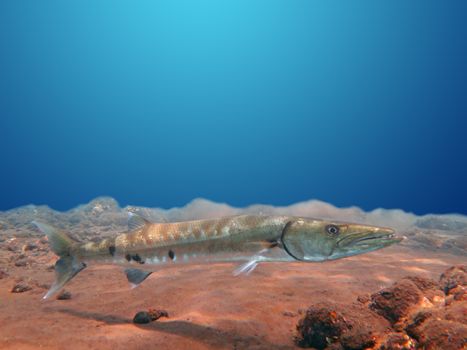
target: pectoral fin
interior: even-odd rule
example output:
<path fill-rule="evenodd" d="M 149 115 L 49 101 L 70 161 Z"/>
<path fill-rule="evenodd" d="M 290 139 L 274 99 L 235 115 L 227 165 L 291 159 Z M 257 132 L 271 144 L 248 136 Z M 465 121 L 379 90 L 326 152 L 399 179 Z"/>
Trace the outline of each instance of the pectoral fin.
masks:
<path fill-rule="evenodd" d="M 137 269 L 130 268 L 125 270 L 125 273 L 128 280 L 132 286 L 132 289 L 136 287 L 146 279 L 152 272 L 143 271 L 138 269 Z"/>
<path fill-rule="evenodd" d="M 242 274 L 249 275 L 257 266 L 260 261 L 264 260 L 264 258 L 262 254 L 266 253 L 271 249 L 269 248 L 263 248 L 263 249 L 253 256 L 250 260 L 245 263 L 241 265 L 236 269 L 233 271 L 234 276 L 238 276 Z"/>
<path fill-rule="evenodd" d="M 258 263 L 258 261 L 256 260 L 251 260 L 241 265 L 236 269 L 234 270 L 233 274 L 234 276 L 238 276 L 242 274 L 248 275 L 257 267 Z"/>

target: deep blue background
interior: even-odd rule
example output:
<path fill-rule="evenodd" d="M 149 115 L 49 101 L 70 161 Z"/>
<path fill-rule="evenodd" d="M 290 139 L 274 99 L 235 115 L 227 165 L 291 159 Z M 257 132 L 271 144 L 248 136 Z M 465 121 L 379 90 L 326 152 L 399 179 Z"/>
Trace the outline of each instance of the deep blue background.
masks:
<path fill-rule="evenodd" d="M 168 207 L 183 204 L 199 196 L 240 206 L 259 202 L 280 205 L 315 198 L 340 206 L 357 205 L 363 208 L 400 208 L 418 213 L 467 212 L 466 164 L 467 160 L 467 72 L 466 1 L 359 1 L 198 1 L 34 1 L 0 1 L 0 211 L 28 203 L 47 204 L 57 209 L 67 209 L 101 194 L 113 196 L 121 203 Z"/>

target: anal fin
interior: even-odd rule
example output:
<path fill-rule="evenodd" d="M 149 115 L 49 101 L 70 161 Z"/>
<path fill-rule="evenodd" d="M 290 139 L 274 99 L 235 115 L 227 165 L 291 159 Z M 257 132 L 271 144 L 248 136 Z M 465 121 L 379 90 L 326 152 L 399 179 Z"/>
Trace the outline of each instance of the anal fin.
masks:
<path fill-rule="evenodd" d="M 129 282 L 132 286 L 132 289 L 136 287 L 144 281 L 152 272 L 149 272 L 137 269 L 131 268 L 127 269 L 125 269 L 125 273 L 127 278 Z"/>

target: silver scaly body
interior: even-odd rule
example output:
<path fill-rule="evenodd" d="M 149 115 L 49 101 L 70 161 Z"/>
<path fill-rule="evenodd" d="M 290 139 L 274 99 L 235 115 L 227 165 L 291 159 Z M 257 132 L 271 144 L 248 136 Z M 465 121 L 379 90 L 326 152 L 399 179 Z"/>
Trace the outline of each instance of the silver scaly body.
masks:
<path fill-rule="evenodd" d="M 70 280 L 90 263 L 123 265 L 128 279 L 132 284 L 137 285 L 146 279 L 154 269 L 154 265 L 179 263 L 246 262 L 236 270 L 234 274 L 249 273 L 261 262 L 316 261 L 331 260 L 376 250 L 400 241 L 391 229 L 365 225 L 333 222 L 316 219 L 285 216 L 271 216 L 243 215 L 214 219 L 169 223 L 152 223 L 139 216 L 131 215 L 129 222 L 129 232 L 97 242 L 82 243 L 74 241 L 69 236 L 46 224 L 38 222 L 34 222 L 48 237 L 52 249 L 60 258 L 55 265 L 56 281 L 44 298 L 48 298 L 59 290 Z"/>

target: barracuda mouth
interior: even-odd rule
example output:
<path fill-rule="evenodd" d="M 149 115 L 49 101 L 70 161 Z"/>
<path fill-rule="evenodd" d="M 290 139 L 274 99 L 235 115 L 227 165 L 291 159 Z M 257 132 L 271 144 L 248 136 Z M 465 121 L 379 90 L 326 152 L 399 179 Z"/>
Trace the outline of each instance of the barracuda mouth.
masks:
<path fill-rule="evenodd" d="M 402 239 L 395 236 L 395 234 L 387 234 L 389 235 L 371 237 L 367 237 L 359 239 L 353 242 L 353 245 L 359 246 L 362 245 L 377 245 L 377 246 L 381 245 L 385 245 L 392 244 L 398 242 L 400 242 Z"/>
<path fill-rule="evenodd" d="M 403 238 L 396 236 L 395 232 L 391 229 L 387 229 L 381 232 L 367 233 L 362 232 L 351 234 L 351 235 L 344 237 L 337 242 L 337 247 L 360 247 L 364 248 L 373 247 L 383 247 L 395 243 L 402 241 Z"/>

